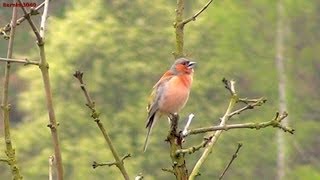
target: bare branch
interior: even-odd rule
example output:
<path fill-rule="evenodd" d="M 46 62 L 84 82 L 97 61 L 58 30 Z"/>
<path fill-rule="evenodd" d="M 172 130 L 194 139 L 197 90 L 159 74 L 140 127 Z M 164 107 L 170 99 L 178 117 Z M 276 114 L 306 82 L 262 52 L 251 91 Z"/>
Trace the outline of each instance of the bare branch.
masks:
<path fill-rule="evenodd" d="M 187 135 L 190 134 L 196 134 L 203 133 L 211 131 L 216 131 L 210 134 L 211 139 L 208 144 L 202 155 L 194 167 L 189 177 L 190 180 L 192 180 L 196 177 L 199 172 L 199 170 L 202 165 L 207 158 L 222 132 L 229 129 L 244 128 L 258 129 L 268 127 L 268 126 L 272 127 L 276 127 L 281 129 L 286 132 L 293 134 L 295 129 L 281 125 L 281 121 L 286 118 L 288 114 L 284 112 L 280 115 L 277 111 L 275 118 L 271 121 L 260 123 L 248 123 L 240 124 L 226 125 L 226 121 L 228 121 L 231 117 L 244 111 L 248 109 L 251 109 L 256 106 L 260 106 L 266 102 L 266 98 L 253 99 L 243 98 L 239 98 L 235 90 L 235 81 L 229 81 L 224 78 L 222 81 L 225 85 L 226 89 L 230 92 L 231 96 L 230 102 L 225 114 L 222 118 L 219 126 L 214 126 L 206 128 L 200 128 L 188 131 Z M 242 102 L 248 105 L 235 111 L 232 110 L 237 102 Z"/>
<path fill-rule="evenodd" d="M 116 161 L 103 163 L 98 163 L 95 161 L 94 160 L 92 166 L 94 169 L 100 166 L 107 166 L 105 165 L 110 166 L 114 166 L 112 165 L 118 166 L 119 164 L 120 163 Z M 127 154 L 123 156 L 120 161 L 123 163 L 125 159 L 131 157 L 131 154 Z"/>
<path fill-rule="evenodd" d="M 206 5 L 203 6 L 202 9 L 201 9 L 191 17 L 183 21 L 182 24 L 185 25 L 190 22 L 193 21 L 195 21 L 198 16 L 207 9 L 209 5 L 213 2 L 213 0 L 209 0 Z"/>
<path fill-rule="evenodd" d="M 283 112 L 280 116 L 279 113 L 280 112 L 277 112 L 273 122 L 272 126 L 275 127 L 282 129 L 284 132 L 288 132 L 292 134 L 293 134 L 295 130 L 294 129 L 281 124 L 280 122 L 285 119 L 288 115 L 288 113 L 287 112 Z"/>
<path fill-rule="evenodd" d="M 263 98 L 266 102 L 267 100 L 267 99 L 263 97 L 255 99 L 249 98 L 240 98 L 239 97 L 238 102 L 240 102 L 245 104 L 254 103 L 258 101 L 261 101 Z"/>
<path fill-rule="evenodd" d="M 1 58 L 0 56 L 0 61 L 5 62 L 21 63 L 25 65 L 30 65 L 28 64 L 35 65 L 39 65 L 39 62 L 38 61 L 34 61 L 26 59 L 19 59 L 5 58 Z"/>
<path fill-rule="evenodd" d="M 0 28 L 0 35 L 3 35 L 5 39 L 9 39 L 9 36 L 6 34 L 9 33 L 11 29 L 10 24 L 9 22 L 8 24 L 7 24 L 2 28 Z M 29 12 L 28 13 L 27 12 L 28 16 L 36 15 L 40 13 L 38 11 L 43 7 L 44 7 L 45 2 L 42 3 L 36 7 L 35 8 L 31 8 Z M 22 22 L 26 20 L 26 15 L 23 16 L 16 20 L 16 25 L 20 25 Z"/>
<path fill-rule="evenodd" d="M 237 158 L 238 154 L 239 151 L 242 146 L 242 143 L 238 143 L 238 146 L 230 161 L 227 165 L 222 173 L 219 178 L 219 180 L 221 180 L 225 174 L 226 172 L 229 168 L 234 160 Z"/>
<path fill-rule="evenodd" d="M 274 127 L 282 129 L 284 132 L 288 132 L 292 134 L 293 134 L 295 130 L 289 127 L 283 126 L 281 123 L 282 120 L 287 117 L 287 113 L 285 112 L 280 116 L 279 117 L 276 113 L 276 117 L 273 120 L 265 122 L 257 123 L 244 123 L 240 124 L 222 125 L 214 126 L 201 128 L 193 129 L 188 131 L 187 135 L 192 135 L 210 132 L 215 131 L 219 131 L 221 130 L 226 131 L 232 129 L 244 129 L 242 128 L 254 129 L 258 130 L 262 128 L 270 127 Z"/>
<path fill-rule="evenodd" d="M 24 14 L 25 19 L 26 18 L 30 25 L 37 39 L 37 43 L 39 44 L 43 44 L 43 41 L 36 26 L 32 20 L 31 17 L 31 15 L 29 14 L 24 6 L 20 6 Z M 23 4 L 22 0 L 18 0 L 19 3 L 22 4 Z"/>
<path fill-rule="evenodd" d="M 266 99 L 262 97 L 263 98 L 257 99 L 249 99 L 249 100 L 246 106 L 242 108 L 232 112 L 232 113 L 229 114 L 229 118 L 233 117 L 235 115 L 239 114 L 244 111 L 249 109 L 253 109 L 254 107 L 263 105 L 267 100 Z"/>
<path fill-rule="evenodd" d="M 103 166 L 107 165 L 109 166 L 116 165 L 121 172 L 124 178 L 127 180 L 129 179 L 129 176 L 124 166 L 124 160 L 129 157 L 130 157 L 130 153 L 120 158 L 113 144 L 109 135 L 104 127 L 104 126 L 100 120 L 100 115 L 95 108 L 95 104 L 92 100 L 87 90 L 83 81 L 83 72 L 77 71 L 72 75 L 79 80 L 80 84 L 80 86 L 85 96 L 87 101 L 86 105 L 90 108 L 91 112 L 91 116 L 97 124 L 100 130 L 103 135 L 106 142 L 113 156 L 114 156 L 115 162 L 107 163 L 100 163 L 94 162 L 92 166 L 95 168 L 99 166 Z"/>
<path fill-rule="evenodd" d="M 92 166 L 94 169 L 100 166 L 109 166 L 109 167 L 118 164 L 115 162 L 109 162 L 103 163 L 99 163 L 95 161 L 94 160 Z"/>
<path fill-rule="evenodd" d="M 94 100 L 93 102 L 90 96 L 85 87 L 85 85 L 83 81 L 83 72 L 77 71 L 72 75 L 75 77 L 79 80 L 80 84 L 80 86 L 86 98 L 87 102 L 86 106 L 87 105 L 92 111 L 92 107 L 93 109 L 95 105 Z"/>
<path fill-rule="evenodd" d="M 191 147 L 190 148 L 180 149 L 176 151 L 177 156 L 178 155 L 183 154 L 191 154 L 201 149 L 202 148 L 206 147 L 207 145 L 210 141 L 212 137 L 207 138 L 205 137 L 203 141 L 199 144 Z"/>

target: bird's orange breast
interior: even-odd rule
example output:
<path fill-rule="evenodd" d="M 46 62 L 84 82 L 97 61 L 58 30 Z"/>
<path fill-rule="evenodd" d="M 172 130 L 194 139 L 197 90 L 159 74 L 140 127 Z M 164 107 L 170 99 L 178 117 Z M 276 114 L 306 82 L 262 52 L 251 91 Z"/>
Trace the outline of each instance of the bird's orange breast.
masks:
<path fill-rule="evenodd" d="M 163 95 L 159 101 L 159 110 L 164 113 L 175 113 L 180 111 L 185 105 L 188 99 L 191 85 L 192 83 L 192 74 L 186 75 L 188 74 L 183 74 L 185 75 L 180 75 L 172 77 L 167 83 L 164 88 Z"/>

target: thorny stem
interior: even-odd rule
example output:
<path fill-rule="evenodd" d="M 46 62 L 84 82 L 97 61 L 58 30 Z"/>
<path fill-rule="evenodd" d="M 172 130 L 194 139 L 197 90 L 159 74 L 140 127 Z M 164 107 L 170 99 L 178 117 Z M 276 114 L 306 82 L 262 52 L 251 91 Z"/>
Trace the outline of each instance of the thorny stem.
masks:
<path fill-rule="evenodd" d="M 113 144 L 109 135 L 104 127 L 104 126 L 100 120 L 100 113 L 97 112 L 95 108 L 95 104 L 92 100 L 87 90 L 83 81 L 83 73 L 79 71 L 77 71 L 74 73 L 74 77 L 78 79 L 80 83 L 80 86 L 86 98 L 87 102 L 87 104 L 86 104 L 91 111 L 91 116 L 97 124 L 100 130 L 103 135 L 105 140 L 107 143 L 109 148 L 112 153 L 113 157 L 114 155 L 115 162 L 110 163 L 106 163 L 102 165 L 98 163 L 94 162 L 93 164 L 93 168 L 95 168 L 99 166 L 108 165 L 115 165 L 121 172 L 124 178 L 124 179 L 128 180 L 130 179 L 128 174 L 124 166 L 124 159 L 127 159 L 125 158 L 130 157 L 130 154 L 127 155 L 122 158 L 119 157 L 118 153 L 115 148 Z"/>
<path fill-rule="evenodd" d="M 4 136 L 5 140 L 6 148 L 5 152 L 7 156 L 6 160 L 9 165 L 10 166 L 12 175 L 14 180 L 18 180 L 23 178 L 18 167 L 15 153 L 15 149 L 13 147 L 11 139 L 10 130 L 10 119 L 9 115 L 10 111 L 10 106 L 8 102 L 8 91 L 9 87 L 10 71 L 10 62 L 6 63 L 5 71 L 3 87 L 2 102 L 1 106 L 3 114 L 4 130 Z M 13 7 L 12 17 L 11 24 L 10 38 L 8 44 L 7 57 L 8 59 L 12 58 L 13 50 L 13 44 L 15 32 L 16 24 L 17 12 L 17 8 Z"/>

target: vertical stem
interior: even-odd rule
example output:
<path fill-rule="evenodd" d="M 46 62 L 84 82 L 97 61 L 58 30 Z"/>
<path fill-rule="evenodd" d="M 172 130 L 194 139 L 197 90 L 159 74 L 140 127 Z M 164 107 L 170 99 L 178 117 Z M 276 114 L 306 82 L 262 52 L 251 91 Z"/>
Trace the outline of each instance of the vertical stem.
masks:
<path fill-rule="evenodd" d="M 178 122 L 179 117 L 177 116 L 173 116 L 171 120 L 171 127 L 167 139 L 170 144 L 170 156 L 173 164 L 173 168 L 174 176 L 175 174 L 177 180 L 187 180 L 188 178 L 188 168 L 187 170 L 184 154 L 179 153 L 177 156 L 176 152 L 177 150 L 182 149 L 182 138 L 179 136 L 177 136 L 177 132 Z M 176 59 L 184 56 L 184 32 L 183 13 L 185 4 L 185 0 L 177 0 L 177 6 L 175 10 L 176 12 L 176 16 L 174 25 L 176 38 L 176 51 L 173 53 L 175 58 Z"/>
<path fill-rule="evenodd" d="M 10 166 L 14 180 L 22 179 L 19 169 L 17 165 L 17 162 L 15 154 L 15 150 L 13 147 L 10 135 L 10 119 L 9 115 L 10 111 L 10 106 L 8 102 L 8 91 L 10 75 L 10 62 L 7 62 L 6 65 L 5 70 L 5 74 L 3 86 L 2 104 L 1 107 L 3 112 L 4 130 L 5 141 L 6 147 L 6 151 L 5 151 L 8 158 L 7 161 Z M 17 11 L 16 7 L 13 7 L 12 18 L 11 23 L 10 38 L 9 40 L 7 54 L 7 58 L 12 58 L 13 50 L 13 45 L 15 30 L 16 25 Z"/>
<path fill-rule="evenodd" d="M 46 60 L 44 44 L 38 44 L 40 52 L 40 65 L 39 65 L 41 72 L 44 85 L 46 101 L 49 118 L 49 122 L 50 122 L 49 126 L 51 130 L 52 139 L 54 148 L 55 159 L 56 163 L 57 171 L 57 176 L 59 180 L 63 180 L 63 174 L 62 159 L 60 150 L 60 146 L 58 134 L 57 124 L 54 110 L 52 96 L 50 80 L 48 68 L 49 68 L 48 64 Z"/>
<path fill-rule="evenodd" d="M 184 44 L 184 29 L 183 18 L 184 4 L 185 4 L 184 0 L 177 0 L 177 7 L 175 11 L 176 11 L 176 17 L 174 25 L 175 29 L 176 39 L 176 50 L 174 54 L 175 58 L 183 57 L 184 55 L 184 50 L 183 52 Z"/>
<path fill-rule="evenodd" d="M 279 103 L 279 110 L 282 112 L 286 110 L 287 109 L 286 100 L 286 79 L 285 74 L 284 59 L 283 55 L 284 51 L 284 17 L 284 13 L 283 4 L 282 0 L 278 0 L 277 8 L 278 18 L 277 26 L 276 43 L 276 58 L 275 58 L 278 75 L 278 81 Z M 286 168 L 285 145 L 286 147 L 284 134 L 282 131 L 278 131 L 277 136 L 278 149 L 277 166 L 277 180 L 280 180 L 284 179 L 285 175 Z M 283 120 L 283 123 L 286 127 L 288 124 L 288 118 L 287 118 Z"/>
<path fill-rule="evenodd" d="M 60 148 L 59 138 L 58 134 L 57 123 L 54 110 L 52 96 L 50 80 L 49 73 L 49 66 L 46 59 L 45 49 L 44 44 L 44 40 L 45 28 L 47 16 L 49 1 L 50 0 L 45 0 L 45 2 L 44 11 L 41 19 L 40 32 L 40 39 L 37 35 L 37 44 L 39 48 L 40 56 L 40 60 L 39 67 L 41 71 L 43 82 L 44 84 L 45 94 L 49 119 L 50 124 L 49 125 L 51 132 L 54 149 L 54 157 L 57 170 L 57 179 L 59 180 L 63 180 L 63 170 L 61 153 Z"/>
<path fill-rule="evenodd" d="M 182 137 L 178 135 L 177 131 L 178 125 L 179 116 L 173 116 L 171 119 L 171 125 L 168 137 L 167 138 L 170 144 L 170 156 L 173 164 L 173 168 L 174 176 L 175 174 L 177 180 L 187 180 L 188 178 L 188 170 L 186 166 L 185 158 L 185 154 L 183 153 L 176 154 L 177 150 L 182 149 Z"/>

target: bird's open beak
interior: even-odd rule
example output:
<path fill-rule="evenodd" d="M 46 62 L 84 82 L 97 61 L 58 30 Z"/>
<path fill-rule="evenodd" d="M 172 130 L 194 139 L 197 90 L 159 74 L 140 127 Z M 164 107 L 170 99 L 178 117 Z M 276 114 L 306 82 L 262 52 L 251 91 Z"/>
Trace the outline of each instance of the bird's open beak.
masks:
<path fill-rule="evenodd" d="M 189 70 L 190 69 L 194 68 L 194 67 L 196 64 L 196 62 L 194 62 L 190 61 L 188 65 Z"/>

